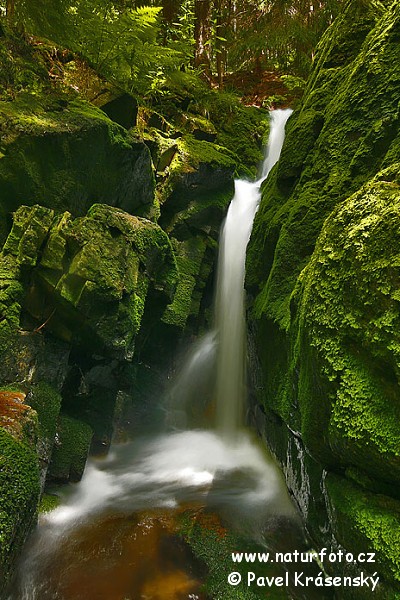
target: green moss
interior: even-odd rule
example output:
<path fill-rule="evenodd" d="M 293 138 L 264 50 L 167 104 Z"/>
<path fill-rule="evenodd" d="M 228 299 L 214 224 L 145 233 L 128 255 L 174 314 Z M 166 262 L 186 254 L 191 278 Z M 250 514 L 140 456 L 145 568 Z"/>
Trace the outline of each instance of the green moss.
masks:
<path fill-rule="evenodd" d="M 255 177 L 257 165 L 262 161 L 262 149 L 269 127 L 268 111 L 254 107 L 244 106 L 237 95 L 219 90 L 211 90 L 195 77 L 191 77 L 188 73 L 174 73 L 169 76 L 164 98 L 160 100 L 160 106 L 156 108 L 160 114 L 167 116 L 170 129 L 166 132 L 166 128 L 160 124 L 156 126 L 175 139 L 182 133 L 184 137 L 192 133 L 197 133 L 197 138 L 207 139 L 210 135 L 216 145 L 228 150 L 234 156 L 238 173 L 246 176 Z M 178 107 L 183 104 L 187 106 L 184 110 Z M 204 146 L 208 153 L 210 146 Z"/>
<path fill-rule="evenodd" d="M 85 217 L 73 219 L 68 212 L 60 215 L 44 207 L 20 207 L 14 216 L 14 225 L 5 245 L 3 260 L 6 278 L 0 285 L 0 307 L 3 293 L 5 312 L 10 313 L 13 298 L 21 300 L 24 295 L 24 309 L 42 324 L 66 341 L 89 345 L 95 343 L 109 350 L 128 355 L 133 350 L 133 340 L 140 327 L 149 284 L 160 293 L 160 302 L 166 304 L 172 299 L 177 281 L 177 266 L 169 238 L 158 225 L 146 219 L 130 215 L 123 210 L 105 205 L 94 204 Z M 19 263 L 25 268 L 24 276 L 25 290 L 19 281 L 9 280 L 11 273 L 20 278 Z M 7 339 L 9 325 L 4 335 L 4 345 L 9 346 Z M 10 264 L 11 271 L 7 276 L 6 269 Z"/>
<path fill-rule="evenodd" d="M 47 513 L 53 510 L 58 507 L 60 503 L 60 499 L 58 496 L 51 494 L 43 494 L 38 507 L 39 513 Z"/>
<path fill-rule="evenodd" d="M 400 481 L 400 434 L 399 429 L 400 407 L 397 401 L 397 380 L 400 345 L 400 312 L 397 297 L 397 282 L 396 269 L 400 262 L 398 249 L 400 202 L 399 186 L 386 170 L 335 210 L 325 223 L 312 258 L 301 277 L 301 284 L 296 292 L 299 299 L 298 316 L 299 339 L 294 360 L 304 370 L 304 357 L 309 354 L 309 345 L 313 348 L 315 377 L 325 380 L 325 389 L 331 405 L 331 416 L 315 425 L 315 411 L 322 399 L 309 387 L 299 390 L 299 401 L 302 414 L 302 428 L 308 444 L 315 449 L 318 438 L 320 447 L 325 442 L 340 460 L 357 465 L 378 478 Z M 308 371 L 303 380 L 312 382 L 312 374 Z M 308 331 L 307 338 L 301 337 L 301 331 Z"/>
<path fill-rule="evenodd" d="M 57 420 L 61 406 L 61 395 L 51 386 L 43 381 L 32 387 L 28 400 L 31 407 L 37 412 L 39 421 L 39 434 L 42 439 L 49 443 L 53 442 L 56 432 Z"/>
<path fill-rule="evenodd" d="M 187 135 L 177 140 L 178 149 L 180 150 L 182 158 L 189 161 L 190 167 L 194 168 L 198 167 L 201 163 L 211 164 L 215 167 L 232 169 L 236 168 L 237 160 L 234 154 L 225 147 L 203 140 L 196 140 L 192 135 Z"/>
<path fill-rule="evenodd" d="M 193 306 L 193 295 L 198 282 L 198 278 L 206 249 L 206 244 L 205 240 L 199 237 L 193 237 L 181 242 L 173 239 L 173 245 L 179 271 L 179 281 L 175 293 L 173 301 L 166 309 L 162 318 L 163 322 L 183 328 L 190 314 L 197 316 L 199 306 Z"/>
<path fill-rule="evenodd" d="M 400 478 L 399 386 L 400 312 L 398 286 L 400 214 L 398 108 L 400 49 L 398 42 L 400 15 L 400 4 L 368 1 L 364 2 L 349 1 L 318 47 L 314 67 L 301 104 L 289 120 L 281 159 L 263 186 L 262 198 L 248 249 L 247 284 L 254 297 L 252 312 L 265 382 L 262 402 L 282 417 L 292 430 L 299 432 L 308 452 L 327 469 L 341 469 L 354 479 L 356 472 L 364 488 L 365 507 L 342 479 L 344 497 L 347 493 L 348 535 L 344 524 L 339 541 L 347 548 L 355 547 L 351 537 L 369 536 L 386 561 L 385 573 L 393 579 L 400 571 L 391 548 L 399 542 L 389 531 L 397 532 L 398 507 L 395 500 L 387 500 L 383 512 L 370 491 L 390 493 L 397 498 Z M 390 584 L 380 597 L 392 599 Z M 367 498 L 371 497 L 371 511 L 368 515 Z"/>
<path fill-rule="evenodd" d="M 259 326 L 260 340 L 268 330 L 270 350 L 263 357 L 268 385 L 268 402 L 291 426 L 301 427 L 307 443 L 317 454 L 322 452 L 325 460 L 333 460 L 333 456 L 358 463 L 368 441 L 371 470 L 377 472 L 377 453 L 389 471 L 397 461 L 394 454 L 398 438 L 394 430 L 398 412 L 394 402 L 397 373 L 397 302 L 389 297 L 395 293 L 394 274 L 398 260 L 396 252 L 391 252 L 398 224 L 398 191 L 392 166 L 360 190 L 361 185 L 374 177 L 389 151 L 393 157 L 393 143 L 396 133 L 399 48 L 396 42 L 396 26 L 400 8 L 394 4 L 388 9 L 368 2 L 363 9 L 352 1 L 325 37 L 318 51 L 316 63 L 300 109 L 289 121 L 281 159 L 263 188 L 263 199 L 256 218 L 248 255 L 248 281 L 256 295 L 253 316 L 264 324 Z M 386 425 L 377 416 L 385 406 L 390 417 Z M 352 47 L 351 52 L 339 53 L 344 38 Z M 354 28 L 361 22 L 360 35 L 352 40 Z M 331 212 L 347 199 L 345 209 Z M 276 374 L 275 381 L 267 374 L 268 370 Z"/>
<path fill-rule="evenodd" d="M 0 428 L 0 575 L 0 592 L 3 590 L 11 574 L 16 560 L 21 550 L 23 544 L 34 522 L 39 494 L 39 476 L 36 452 L 25 444 L 18 441 L 5 431 Z"/>
<path fill-rule="evenodd" d="M 261 163 L 263 142 L 266 140 L 269 128 L 269 111 L 253 107 L 245 107 L 234 94 L 220 91 L 219 93 L 210 93 L 203 100 L 200 96 L 197 102 L 196 110 L 207 115 L 216 126 L 217 132 L 216 142 L 234 152 L 239 161 L 238 171 L 242 175 L 255 176 L 257 167 Z"/>
<path fill-rule="evenodd" d="M 37 205 L 32 207 L 22 206 L 13 214 L 13 227 L 3 247 L 3 254 L 12 254 L 17 258 L 18 264 L 23 265 L 35 266 L 38 259 L 38 254 L 48 234 L 54 218 L 54 211 Z"/>
<path fill-rule="evenodd" d="M 5 256 L 0 254 L 0 359 L 3 364 L 10 364 L 12 350 L 15 345 L 15 340 L 20 319 L 21 303 L 23 298 L 24 290 L 21 280 L 21 272 L 20 267 L 15 257 L 10 255 Z"/>
<path fill-rule="evenodd" d="M 249 282 L 263 288 L 258 305 L 257 317 L 264 313 L 287 329 L 290 318 L 290 297 L 300 272 L 309 259 L 325 219 L 336 205 L 347 198 L 378 171 L 396 135 L 399 49 L 396 36 L 396 21 L 399 9 L 395 4 L 383 13 L 367 2 L 368 10 L 356 8 L 357 2 L 352 2 L 341 18 L 353 27 L 353 19 L 361 18 L 369 32 L 363 31 L 365 42 L 358 45 L 354 40 L 355 53 L 350 54 L 353 60 L 333 68 L 327 57 L 316 62 L 314 74 L 309 81 L 301 107 L 288 122 L 287 134 L 280 164 L 271 175 L 271 181 L 265 186 L 261 206 L 257 214 L 249 251 L 248 272 Z M 320 52 L 329 47 L 331 55 L 334 48 L 340 48 L 340 23 L 328 31 Z M 305 129 L 304 136 L 300 133 L 303 125 Z"/>
<path fill-rule="evenodd" d="M 334 532 L 339 542 L 348 550 L 356 554 L 360 552 L 375 552 L 376 563 L 368 567 L 393 584 L 400 581 L 400 503 L 388 497 L 368 492 L 338 476 L 329 475 L 326 480 L 326 487 L 333 513 Z"/>
<path fill-rule="evenodd" d="M 0 103 L 0 119 L 3 125 L 2 157 L 0 161 L 0 191 L 2 198 L 1 212 L 3 229 L 0 241 L 4 241 L 9 214 L 22 204 L 40 204 L 61 211 L 67 209 L 76 216 L 84 215 L 93 202 L 110 202 L 138 214 L 146 214 L 151 210 L 154 196 L 154 178 L 151 167 L 151 158 L 145 145 L 132 137 L 122 128 L 108 119 L 103 112 L 89 104 L 79 100 L 67 102 L 56 110 L 33 103 L 28 107 L 19 99 L 14 102 Z"/>
<path fill-rule="evenodd" d="M 257 576 L 266 577 L 278 576 L 271 564 L 267 565 L 258 563 L 251 564 L 251 569 L 244 563 L 232 563 L 232 552 L 257 552 L 257 545 L 253 543 L 250 549 L 247 543 L 236 534 L 223 528 L 215 516 L 199 513 L 197 517 L 190 513 L 184 513 L 180 519 L 179 528 L 180 533 L 191 548 L 197 558 L 201 559 L 206 564 L 208 571 L 205 587 L 207 594 L 212 598 L 224 598 L 224 600 L 255 600 L 259 598 L 265 598 L 265 588 L 247 587 L 247 572 L 251 570 Z M 287 592 L 284 588 L 274 587 L 268 590 L 268 597 L 272 600 L 277 600 L 281 598 L 287 598 Z M 239 572 L 242 577 L 242 582 L 235 587 L 227 584 L 227 577 L 232 571 Z M 258 551 L 265 552 L 265 547 Z"/>
<path fill-rule="evenodd" d="M 60 415 L 58 422 L 56 440 L 48 475 L 49 479 L 60 481 L 78 481 L 81 479 L 85 466 L 93 433 L 92 429 L 86 423 L 65 415 Z"/>

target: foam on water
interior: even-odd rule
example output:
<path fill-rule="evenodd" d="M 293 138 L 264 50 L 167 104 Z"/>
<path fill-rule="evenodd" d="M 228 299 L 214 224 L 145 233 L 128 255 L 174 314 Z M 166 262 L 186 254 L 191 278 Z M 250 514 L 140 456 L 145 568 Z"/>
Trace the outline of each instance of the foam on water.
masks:
<path fill-rule="evenodd" d="M 285 489 L 278 471 L 273 463 L 248 434 L 242 432 L 235 444 L 228 443 L 212 431 L 194 430 L 167 434 L 151 439 L 116 447 L 112 455 L 105 460 L 89 461 L 82 481 L 60 507 L 42 517 L 40 525 L 66 529 L 78 525 L 94 514 L 112 508 L 113 512 L 139 511 L 144 508 L 170 505 L 174 506 L 182 502 L 196 499 L 205 502 L 215 479 L 242 472 L 253 475 L 254 485 L 230 493 L 236 497 L 235 502 L 240 501 L 245 509 L 255 502 L 264 503 L 281 496 Z M 218 498 L 218 491 L 213 494 Z"/>

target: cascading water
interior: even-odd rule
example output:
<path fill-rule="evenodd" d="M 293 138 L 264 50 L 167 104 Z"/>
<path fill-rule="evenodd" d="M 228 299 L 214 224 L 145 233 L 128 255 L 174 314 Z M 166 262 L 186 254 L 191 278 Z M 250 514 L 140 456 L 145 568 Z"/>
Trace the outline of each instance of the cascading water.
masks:
<path fill-rule="evenodd" d="M 230 205 L 222 231 L 218 264 L 217 298 L 216 305 L 216 323 L 218 344 L 217 361 L 216 409 L 217 415 L 217 428 L 226 437 L 233 438 L 243 420 L 243 408 L 245 396 L 246 365 L 245 356 L 245 332 L 244 287 L 246 249 L 250 237 L 254 219 L 261 197 L 261 184 L 279 159 L 284 139 L 286 122 L 292 112 L 290 109 L 272 111 L 271 116 L 271 127 L 265 160 L 263 164 L 261 178 L 254 182 L 239 180 L 235 181 L 235 195 Z"/>
<path fill-rule="evenodd" d="M 291 111 L 273 111 L 270 140 L 261 178 L 257 182 L 237 181 L 235 195 L 230 206 L 223 230 L 218 269 L 218 286 L 216 306 L 216 329 L 195 345 L 173 389 L 176 398 L 195 395 L 203 373 L 212 374 L 217 349 L 217 431 L 195 430 L 173 432 L 114 447 L 106 459 L 89 461 L 82 482 L 65 493 L 61 506 L 42 518 L 41 523 L 27 550 L 17 578 L 10 592 L 10 600 L 111 600 L 147 598 L 155 600 L 186 598 L 201 598 L 200 583 L 187 579 L 180 563 L 176 567 L 176 579 L 172 579 L 168 545 L 163 555 L 161 546 L 146 547 L 146 539 L 165 540 L 165 519 L 183 506 L 207 507 L 254 543 L 265 544 L 264 533 L 270 531 L 282 541 L 277 528 L 279 520 L 291 523 L 289 528 L 301 536 L 296 513 L 289 499 L 281 474 L 267 453 L 244 431 L 238 432 L 245 393 L 245 342 L 244 287 L 245 253 L 260 195 L 260 185 L 278 159 L 283 140 L 285 123 Z M 174 544 L 174 537 L 169 533 L 168 544 Z M 183 597 L 180 585 L 189 590 Z M 160 560 L 159 556 L 166 556 L 164 565 Z M 187 422 L 181 414 L 179 422 Z"/>

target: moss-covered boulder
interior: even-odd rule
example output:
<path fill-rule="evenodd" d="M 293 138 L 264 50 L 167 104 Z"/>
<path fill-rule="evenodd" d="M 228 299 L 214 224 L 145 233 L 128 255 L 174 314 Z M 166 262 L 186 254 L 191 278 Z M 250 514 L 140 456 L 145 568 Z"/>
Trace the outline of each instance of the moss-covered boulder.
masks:
<path fill-rule="evenodd" d="M 202 292 L 204 288 L 212 265 L 205 261 L 205 257 L 207 248 L 207 243 L 204 238 L 197 236 L 180 242 L 172 237 L 172 241 L 179 270 L 179 279 L 172 303 L 168 305 L 162 318 L 163 322 L 168 324 L 177 326 L 184 329 L 187 321 L 189 317 L 196 318 L 199 314 Z"/>
<path fill-rule="evenodd" d="M 400 482 L 400 416 L 399 387 L 400 312 L 399 289 L 396 271 L 400 263 L 399 243 L 400 209 L 399 164 L 383 172 L 336 209 L 325 222 L 311 260 L 302 273 L 291 303 L 298 313 L 299 338 L 292 364 L 301 365 L 297 398 L 301 415 L 301 427 L 307 446 L 317 455 L 332 456 L 333 462 L 357 467 L 372 477 L 397 486 Z M 309 382 L 317 379 L 324 381 L 324 398 L 310 388 Z M 322 401 L 329 406 L 325 419 L 318 410 Z M 313 358 L 302 360 L 310 351 Z"/>
<path fill-rule="evenodd" d="M 345 548 L 352 548 L 355 556 L 361 553 L 374 552 L 373 559 L 368 565 L 368 570 L 377 571 L 384 580 L 393 580 L 398 583 L 400 582 L 400 502 L 384 495 L 374 494 L 350 481 L 345 478 L 330 474 L 326 479 L 325 483 L 332 515 L 333 528 L 337 539 Z"/>
<path fill-rule="evenodd" d="M 37 456 L 38 454 L 41 483 L 41 488 L 43 491 L 48 468 L 51 458 L 56 436 L 57 422 L 61 407 L 61 397 L 60 393 L 45 381 L 41 379 L 36 385 L 32 385 L 27 396 L 27 401 L 37 414 L 38 423 Z"/>
<path fill-rule="evenodd" d="M 147 292 L 150 285 L 158 291 L 165 304 L 171 299 L 177 276 L 175 260 L 169 239 L 159 226 L 145 219 L 132 216 L 119 209 L 103 205 L 94 205 L 85 217 L 73 219 L 70 213 L 60 214 L 40 206 L 20 207 L 15 213 L 13 226 L 4 246 L 3 255 L 14 257 L 19 266 L 29 270 L 30 276 L 26 279 L 26 291 L 23 303 L 25 311 L 60 338 L 75 345 L 91 346 L 121 355 L 132 353 L 134 338 L 140 327 Z"/>
<path fill-rule="evenodd" d="M 48 480 L 53 481 L 66 482 L 70 481 L 75 482 L 81 479 L 85 466 L 93 434 L 92 429 L 85 423 L 66 415 L 62 415 L 59 417 L 55 441 L 55 447 L 53 453 L 48 475 Z"/>
<path fill-rule="evenodd" d="M 24 401 L 25 394 L 3 390 L 0 394 L 0 543 L 0 595 L 4 591 L 27 536 L 35 522 L 40 489 L 38 463 L 35 445 L 37 433 L 37 421 L 36 414 Z"/>
<path fill-rule="evenodd" d="M 245 106 L 236 94 L 220 90 L 211 89 L 194 74 L 177 71 L 168 75 L 164 97 L 160 96 L 154 111 L 142 110 L 140 120 L 144 120 L 148 127 L 160 130 L 164 136 L 177 140 L 188 135 L 196 140 L 211 142 L 231 152 L 235 159 L 238 173 L 242 176 L 255 177 L 262 158 L 263 144 L 266 138 L 269 125 L 269 111 L 252 106 Z"/>
<path fill-rule="evenodd" d="M 307 527 L 318 545 L 340 543 L 352 553 L 365 542 L 382 552 L 383 599 L 400 593 L 398 559 L 392 560 L 394 538 L 388 539 L 389 522 L 397 532 L 400 467 L 399 325 L 398 240 L 400 205 L 399 170 L 398 100 L 400 91 L 400 8 L 398 3 L 363 2 L 349 1 L 318 47 L 314 68 L 301 105 L 289 120 L 281 160 L 263 186 L 263 195 L 249 246 L 247 284 L 254 300 L 251 312 L 264 381 L 257 398 L 295 433 L 300 446 L 320 465 L 320 485 L 313 485 L 320 511 L 331 515 L 331 529 Z M 292 465 L 293 481 L 308 479 L 308 468 L 300 453 Z M 339 472 L 344 485 L 332 486 L 324 488 L 326 473 Z M 277 444 L 277 453 L 284 464 L 291 446 L 287 440 L 286 449 Z M 374 539 L 368 542 L 366 520 L 370 520 Z M 306 486 L 293 486 L 294 495 L 303 493 Z M 371 501 L 371 514 L 366 517 L 367 503 Z M 332 515 L 341 515 L 341 526 Z"/>
<path fill-rule="evenodd" d="M 83 216 L 94 202 L 105 202 L 136 214 L 147 215 L 151 212 L 154 196 L 154 180 L 149 151 L 145 145 L 108 118 L 103 112 L 89 103 L 78 99 L 36 96 L 25 93 L 12 102 L 0 102 L 0 120 L 2 131 L 0 151 L 0 174 L 1 220 L 0 241 L 4 241 L 10 222 L 10 215 L 20 204 L 37 203 L 59 211 L 68 210 L 75 216 Z"/>
<path fill-rule="evenodd" d="M 204 140 L 197 140 L 192 136 L 185 136 L 175 144 L 176 152 L 168 168 L 168 177 L 162 185 L 165 196 L 161 205 L 161 214 L 159 222 L 171 238 L 176 256 L 180 274 L 179 281 L 173 300 L 162 317 L 164 323 L 184 329 L 189 320 L 193 324 L 200 311 L 200 306 L 208 280 L 216 261 L 216 246 L 222 221 L 234 191 L 233 179 L 237 163 L 233 154 L 222 147 Z"/>

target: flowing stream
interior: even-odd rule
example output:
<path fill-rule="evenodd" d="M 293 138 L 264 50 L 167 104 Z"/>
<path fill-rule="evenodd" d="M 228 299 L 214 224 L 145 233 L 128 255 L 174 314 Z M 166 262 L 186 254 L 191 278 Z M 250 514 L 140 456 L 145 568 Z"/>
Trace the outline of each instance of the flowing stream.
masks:
<path fill-rule="evenodd" d="M 221 238 L 216 299 L 215 329 L 194 345 L 172 389 L 172 395 L 175 400 L 175 430 L 157 435 L 143 436 L 130 443 L 113 446 L 106 459 L 89 459 L 82 482 L 65 488 L 60 506 L 40 518 L 39 526 L 28 544 L 8 599 L 15 600 L 205 600 L 209 597 L 202 587 L 205 575 L 204 566 L 197 561 L 179 535 L 178 521 L 182 513 L 215 515 L 218 522 L 247 540 L 262 547 L 278 547 L 283 551 L 297 547 L 303 535 L 297 514 L 290 500 L 281 474 L 267 452 L 241 424 L 246 387 L 245 358 L 244 275 L 246 248 L 260 197 L 260 186 L 279 157 L 283 141 L 285 123 L 291 111 L 273 111 L 269 146 L 261 177 L 255 182 L 237 181 L 233 200 L 228 211 Z M 205 379 L 216 380 L 216 429 L 187 429 L 187 412 L 181 408 L 189 395 L 198 399 Z M 272 598 L 304 597 L 279 594 Z M 191 425 L 198 428 L 194 415 Z M 308 589 L 307 599 L 314 597 Z"/>

